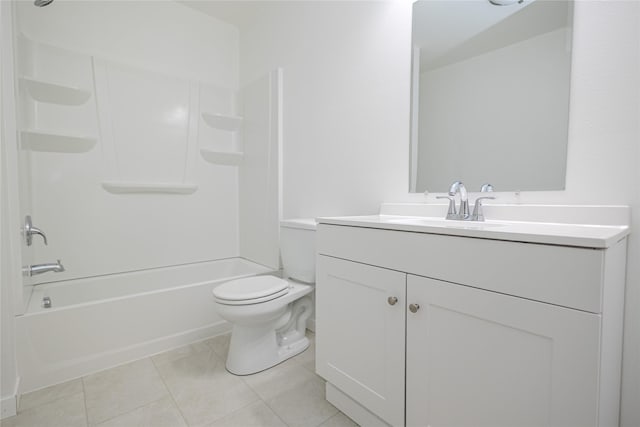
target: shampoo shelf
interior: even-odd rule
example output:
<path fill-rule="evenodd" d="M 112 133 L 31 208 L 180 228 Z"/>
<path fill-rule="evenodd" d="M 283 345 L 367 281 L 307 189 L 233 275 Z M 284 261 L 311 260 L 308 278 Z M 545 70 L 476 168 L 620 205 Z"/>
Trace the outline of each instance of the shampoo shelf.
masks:
<path fill-rule="evenodd" d="M 234 166 L 239 165 L 242 161 L 244 156 L 243 152 L 230 152 L 218 151 L 202 148 L 201 147 L 200 152 L 202 157 L 208 162 L 216 164 L 225 165 L 229 165 Z"/>
<path fill-rule="evenodd" d="M 31 97 L 36 101 L 54 104 L 75 106 L 84 104 L 91 96 L 91 92 L 87 90 L 65 85 L 49 82 L 28 77 L 23 77 L 19 79 Z"/>
<path fill-rule="evenodd" d="M 96 144 L 98 138 L 78 135 L 62 134 L 32 130 L 23 130 L 21 133 L 22 144 L 23 148 L 35 151 L 46 152 L 71 153 L 83 153 L 92 149 Z"/>
<path fill-rule="evenodd" d="M 109 192 L 115 194 L 138 193 L 180 194 L 192 194 L 197 190 L 198 186 L 195 184 L 185 184 L 181 183 L 177 184 L 169 183 L 134 182 L 124 181 L 102 181 L 102 187 Z"/>
<path fill-rule="evenodd" d="M 202 117 L 207 125 L 213 128 L 229 131 L 235 131 L 239 130 L 242 124 L 243 118 L 238 116 L 229 115 L 203 112 Z"/>

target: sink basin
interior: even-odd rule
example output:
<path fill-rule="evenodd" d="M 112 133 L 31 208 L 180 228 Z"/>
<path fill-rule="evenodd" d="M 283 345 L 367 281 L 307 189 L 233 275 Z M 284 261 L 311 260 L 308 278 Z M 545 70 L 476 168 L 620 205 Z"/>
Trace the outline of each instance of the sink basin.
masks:
<path fill-rule="evenodd" d="M 480 222 L 471 221 L 449 220 L 439 218 L 427 217 L 423 217 L 419 218 L 415 217 L 408 217 L 404 218 L 386 218 L 382 221 L 394 224 L 412 225 L 423 226 L 456 228 L 471 229 L 482 229 L 505 226 L 505 224 L 498 223 Z"/>
<path fill-rule="evenodd" d="M 525 205 L 496 205 L 486 206 L 490 219 L 484 222 L 449 220 L 445 219 L 447 205 L 413 204 L 400 204 L 396 206 L 384 205 L 379 215 L 337 217 L 316 219 L 321 224 L 370 228 L 395 231 L 478 238 L 592 248 L 609 248 L 629 234 L 630 212 L 627 206 L 577 206 Z"/>

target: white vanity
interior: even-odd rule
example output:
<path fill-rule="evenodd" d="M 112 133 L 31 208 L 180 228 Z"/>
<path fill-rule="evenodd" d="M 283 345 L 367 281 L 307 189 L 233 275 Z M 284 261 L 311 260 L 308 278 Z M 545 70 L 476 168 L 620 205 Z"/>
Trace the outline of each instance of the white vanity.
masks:
<path fill-rule="evenodd" d="M 482 223 L 444 221 L 444 206 L 417 207 L 388 205 L 376 216 L 319 219 L 317 249 L 318 255 L 316 296 L 317 372 L 327 380 L 327 399 L 361 425 L 428 426 L 563 426 L 618 426 L 626 248 L 629 212 L 627 207 L 567 207 L 487 206 L 486 218 L 509 217 L 518 221 L 495 220 Z M 400 211 L 409 212 L 412 216 L 398 215 Z"/>

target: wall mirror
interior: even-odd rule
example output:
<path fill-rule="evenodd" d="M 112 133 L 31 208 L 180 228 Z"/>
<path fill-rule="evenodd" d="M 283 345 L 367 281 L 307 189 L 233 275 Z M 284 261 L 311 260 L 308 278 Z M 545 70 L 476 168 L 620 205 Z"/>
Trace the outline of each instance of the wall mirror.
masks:
<path fill-rule="evenodd" d="M 572 1 L 525 0 L 519 3 L 513 0 L 462 0 L 420 0 L 413 4 L 413 29 L 412 102 L 410 192 L 445 192 L 454 180 L 462 180 L 469 191 L 478 191 L 483 183 L 491 183 L 497 191 L 563 190 L 565 186 L 568 128 L 573 9 Z"/>

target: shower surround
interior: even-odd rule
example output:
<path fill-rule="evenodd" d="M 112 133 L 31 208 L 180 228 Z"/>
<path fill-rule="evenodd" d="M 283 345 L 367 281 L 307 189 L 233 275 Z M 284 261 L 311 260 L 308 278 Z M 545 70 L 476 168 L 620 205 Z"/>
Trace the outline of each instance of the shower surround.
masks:
<path fill-rule="evenodd" d="M 46 8 L 35 8 L 30 2 L 13 3 L 17 126 L 20 148 L 18 152 L 21 217 L 31 216 L 35 225 L 47 234 L 48 246 L 40 238 L 22 247 L 23 266 L 61 259 L 66 271 L 27 277 L 15 292 L 21 312 L 15 321 L 22 393 L 227 331 L 227 325 L 214 312 L 211 289 L 226 280 L 279 270 L 278 227 L 280 216 L 280 174 L 282 71 L 278 69 L 239 88 L 238 79 L 238 28 L 173 2 L 157 2 L 152 16 L 144 2 L 57 2 Z M 51 298 L 52 308 L 41 308 L 43 297 Z"/>

